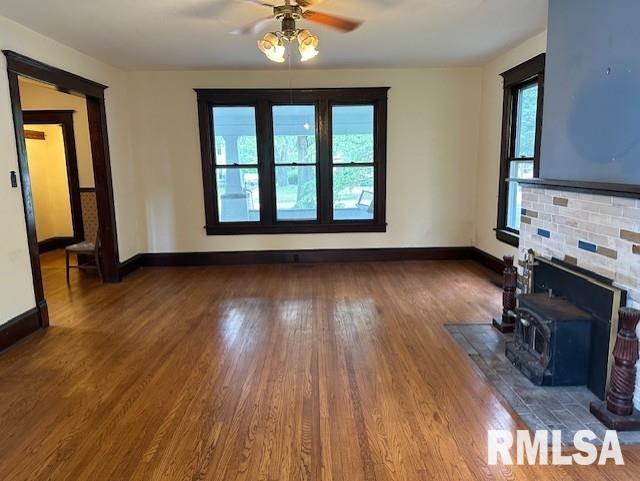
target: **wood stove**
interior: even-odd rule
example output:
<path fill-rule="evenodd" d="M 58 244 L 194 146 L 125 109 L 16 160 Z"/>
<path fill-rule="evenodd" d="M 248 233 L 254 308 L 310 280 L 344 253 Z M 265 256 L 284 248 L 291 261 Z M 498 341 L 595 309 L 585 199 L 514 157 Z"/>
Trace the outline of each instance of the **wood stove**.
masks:
<path fill-rule="evenodd" d="M 517 318 L 513 341 L 507 343 L 506 355 L 534 384 L 551 386 L 585 385 L 600 398 L 604 398 L 613 363 L 612 350 L 618 330 L 618 309 L 626 304 L 626 292 L 614 286 L 611 280 L 556 259 L 547 259 L 530 252 L 524 293 L 519 295 L 514 314 Z"/>
<path fill-rule="evenodd" d="M 520 296 L 516 310 L 517 321 L 513 341 L 506 344 L 506 356 L 535 384 L 549 386 L 586 385 L 588 380 L 592 316 L 578 308 L 565 299 L 548 294 L 540 293 Z"/>

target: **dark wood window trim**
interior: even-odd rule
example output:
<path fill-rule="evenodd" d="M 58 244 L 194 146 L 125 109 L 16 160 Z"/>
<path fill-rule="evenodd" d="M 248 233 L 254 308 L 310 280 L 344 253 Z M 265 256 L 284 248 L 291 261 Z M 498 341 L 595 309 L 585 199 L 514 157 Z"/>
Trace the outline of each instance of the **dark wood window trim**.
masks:
<path fill-rule="evenodd" d="M 496 234 L 496 238 L 501 241 L 517 247 L 519 243 L 519 232 L 507 227 L 508 193 L 508 184 L 510 161 L 513 153 L 516 130 L 515 120 L 517 113 L 518 102 L 517 94 L 521 88 L 534 83 L 538 84 L 537 115 L 535 149 L 533 158 L 534 170 L 534 177 L 539 177 L 539 166 L 543 111 L 544 87 L 544 71 L 546 54 L 543 53 L 501 74 L 504 82 L 504 91 L 501 146 L 499 184 L 498 208 Z"/>
<path fill-rule="evenodd" d="M 387 101 L 388 87 L 375 88 L 307 89 L 196 89 L 198 106 L 206 223 L 205 228 L 208 235 L 318 233 L 359 232 L 386 232 L 386 191 Z M 222 223 L 218 222 L 218 212 L 214 163 L 213 106 L 244 106 L 256 107 L 256 118 L 261 222 Z M 274 152 L 273 145 L 272 105 L 314 104 L 316 108 L 316 124 L 318 221 L 276 221 Z M 332 160 L 331 113 L 333 105 L 372 105 L 374 109 L 374 211 L 372 220 L 332 220 Z"/>

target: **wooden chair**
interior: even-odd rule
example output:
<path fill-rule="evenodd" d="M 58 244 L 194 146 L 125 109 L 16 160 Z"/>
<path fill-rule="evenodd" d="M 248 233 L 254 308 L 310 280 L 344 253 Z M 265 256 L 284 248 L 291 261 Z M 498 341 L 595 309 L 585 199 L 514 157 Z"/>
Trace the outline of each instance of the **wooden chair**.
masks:
<path fill-rule="evenodd" d="M 355 206 L 360 209 L 369 213 L 373 213 L 373 208 L 374 194 L 372 191 L 362 190 L 358 201 Z"/>
<path fill-rule="evenodd" d="M 84 241 L 70 245 L 65 248 L 66 274 L 66 280 L 68 287 L 70 284 L 70 268 L 85 269 L 95 269 L 97 272 L 101 281 L 103 280 L 100 264 L 100 238 L 99 231 L 96 231 L 95 242 Z M 90 256 L 94 258 L 94 263 L 80 264 L 80 256 Z M 77 265 L 70 265 L 70 254 L 75 253 L 77 257 Z"/>

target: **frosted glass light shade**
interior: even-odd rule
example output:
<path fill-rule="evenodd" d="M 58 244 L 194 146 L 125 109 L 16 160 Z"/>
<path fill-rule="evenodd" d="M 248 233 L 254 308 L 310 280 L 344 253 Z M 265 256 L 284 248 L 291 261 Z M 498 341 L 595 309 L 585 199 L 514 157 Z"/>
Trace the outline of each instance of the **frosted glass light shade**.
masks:
<path fill-rule="evenodd" d="M 299 45 L 299 49 L 301 56 L 301 61 L 305 62 L 317 56 L 319 52 L 318 53 L 317 47 L 319 43 L 318 37 L 313 35 L 309 30 L 301 30 L 298 34 L 297 38 Z"/>
<path fill-rule="evenodd" d="M 269 60 L 279 63 L 285 62 L 284 61 L 285 48 L 282 41 L 276 34 L 269 32 L 262 39 L 257 42 L 259 50 L 265 54 Z"/>
<path fill-rule="evenodd" d="M 310 47 L 306 48 L 302 46 L 301 45 L 299 49 L 301 56 L 301 61 L 304 62 L 309 60 L 317 56 L 319 52 L 319 51 L 314 48 L 315 47 Z"/>

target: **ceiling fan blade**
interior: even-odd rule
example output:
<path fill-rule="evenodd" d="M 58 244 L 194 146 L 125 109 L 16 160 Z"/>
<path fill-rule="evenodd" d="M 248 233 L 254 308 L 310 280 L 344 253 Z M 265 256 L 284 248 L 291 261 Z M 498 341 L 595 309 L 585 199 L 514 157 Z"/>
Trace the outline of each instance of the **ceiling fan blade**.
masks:
<path fill-rule="evenodd" d="M 258 4 L 256 5 L 272 8 L 276 6 L 274 3 L 267 2 L 262 0 L 241 0 L 246 3 Z"/>
<path fill-rule="evenodd" d="M 234 29 L 230 33 L 235 35 L 254 34 L 258 33 L 263 27 L 266 24 L 274 18 L 273 16 L 269 16 L 257 20 L 251 23 L 240 28 Z"/>
<path fill-rule="evenodd" d="M 323 3 L 326 0 L 295 0 L 296 3 L 301 7 L 305 8 Z"/>
<path fill-rule="evenodd" d="M 217 0 L 213 1 L 208 1 L 202 2 L 185 7 L 180 12 L 183 16 L 202 19 L 204 18 L 217 17 L 224 13 L 233 3 L 233 0 Z"/>
<path fill-rule="evenodd" d="M 363 22 L 343 18 L 310 10 L 304 11 L 304 18 L 309 21 L 321 24 L 346 32 L 351 32 L 360 26 Z"/>
<path fill-rule="evenodd" d="M 219 17 L 232 7 L 234 3 L 249 3 L 270 8 L 274 8 L 275 4 L 264 0 L 205 0 L 181 9 L 180 13 L 184 16 L 202 19 L 207 19 L 213 17 Z"/>

